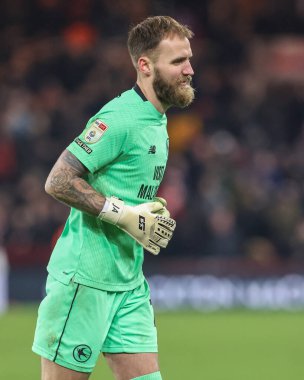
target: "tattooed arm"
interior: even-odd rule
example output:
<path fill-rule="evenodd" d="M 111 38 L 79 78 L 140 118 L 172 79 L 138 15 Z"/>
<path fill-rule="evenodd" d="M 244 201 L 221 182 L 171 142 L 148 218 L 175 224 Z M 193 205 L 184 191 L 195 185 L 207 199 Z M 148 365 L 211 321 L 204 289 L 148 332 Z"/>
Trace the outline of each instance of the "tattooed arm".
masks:
<path fill-rule="evenodd" d="M 82 177 L 88 171 L 75 156 L 66 149 L 61 155 L 50 172 L 45 185 L 46 192 L 57 200 L 66 204 L 71 207 L 73 207 L 95 216 L 98 216 L 105 202 L 105 197 L 92 188 Z"/>

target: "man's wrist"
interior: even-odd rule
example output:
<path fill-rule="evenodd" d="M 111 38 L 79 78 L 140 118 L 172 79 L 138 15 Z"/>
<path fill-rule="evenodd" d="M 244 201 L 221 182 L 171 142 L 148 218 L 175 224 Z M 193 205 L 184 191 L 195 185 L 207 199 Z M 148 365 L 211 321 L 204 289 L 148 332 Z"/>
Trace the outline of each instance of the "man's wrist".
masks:
<path fill-rule="evenodd" d="M 103 208 L 102 207 L 101 213 L 104 213 L 108 211 L 110 204 L 110 202 L 108 198 L 105 198 L 105 202 Z"/>
<path fill-rule="evenodd" d="M 106 198 L 105 204 L 104 204 L 103 208 L 98 216 L 98 218 L 111 224 L 112 224 L 116 225 L 119 220 L 123 210 L 124 206 L 124 202 L 116 197 L 112 196 L 111 198 Z"/>

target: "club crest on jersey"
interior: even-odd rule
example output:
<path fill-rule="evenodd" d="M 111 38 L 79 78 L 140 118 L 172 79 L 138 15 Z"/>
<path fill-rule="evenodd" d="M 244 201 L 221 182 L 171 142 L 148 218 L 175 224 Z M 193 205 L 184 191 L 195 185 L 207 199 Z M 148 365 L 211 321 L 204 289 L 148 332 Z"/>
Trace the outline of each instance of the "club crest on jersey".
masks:
<path fill-rule="evenodd" d="M 98 119 L 92 123 L 86 132 L 84 138 L 86 142 L 90 144 L 95 143 L 100 140 L 100 139 L 105 132 L 108 128 L 109 127 L 100 120 Z"/>

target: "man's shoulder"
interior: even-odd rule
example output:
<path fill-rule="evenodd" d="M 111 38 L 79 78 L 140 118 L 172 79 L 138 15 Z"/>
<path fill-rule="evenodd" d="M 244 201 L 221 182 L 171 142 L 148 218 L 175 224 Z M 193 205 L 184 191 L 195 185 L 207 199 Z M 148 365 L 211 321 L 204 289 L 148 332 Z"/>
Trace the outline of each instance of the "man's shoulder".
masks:
<path fill-rule="evenodd" d="M 120 127 L 122 120 L 124 128 L 129 124 L 134 126 L 134 122 L 135 123 L 142 119 L 142 115 L 146 113 L 145 107 L 143 107 L 143 103 L 139 97 L 134 90 L 133 88 L 122 93 L 108 102 L 100 109 L 94 117 L 94 120 L 99 119 L 111 125 Z"/>
<path fill-rule="evenodd" d="M 154 123 L 159 123 L 160 116 L 150 103 L 143 99 L 133 88 L 121 93 L 104 105 L 91 120 L 91 122 L 97 119 L 99 119 L 109 125 L 121 127 L 122 125 L 125 129 L 129 124 L 134 131 L 136 126 L 140 127 L 153 124 Z"/>
<path fill-rule="evenodd" d="M 112 111 L 120 110 L 123 108 L 128 110 L 129 108 L 130 110 L 130 105 L 138 103 L 137 95 L 133 89 L 129 89 L 129 90 L 123 92 L 111 100 L 102 107 L 101 111 L 109 111 L 114 110 Z"/>

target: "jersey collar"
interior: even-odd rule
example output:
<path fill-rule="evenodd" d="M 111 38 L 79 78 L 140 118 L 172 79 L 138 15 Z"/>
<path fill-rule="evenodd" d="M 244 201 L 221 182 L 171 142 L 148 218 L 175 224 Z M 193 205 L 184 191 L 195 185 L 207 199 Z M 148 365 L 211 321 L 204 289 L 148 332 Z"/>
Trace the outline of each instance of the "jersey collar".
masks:
<path fill-rule="evenodd" d="M 133 88 L 138 95 L 142 98 L 142 100 L 146 102 L 147 101 L 149 100 L 145 97 L 145 96 L 141 89 L 140 88 L 137 83 L 136 83 Z"/>
<path fill-rule="evenodd" d="M 144 102 L 147 102 L 148 106 L 152 108 L 154 113 L 156 114 L 157 118 L 161 118 L 165 117 L 166 119 L 165 112 L 164 114 L 159 112 L 151 102 L 149 101 L 148 100 L 140 88 L 137 83 L 136 83 L 133 88 L 133 89 L 140 97 Z"/>

